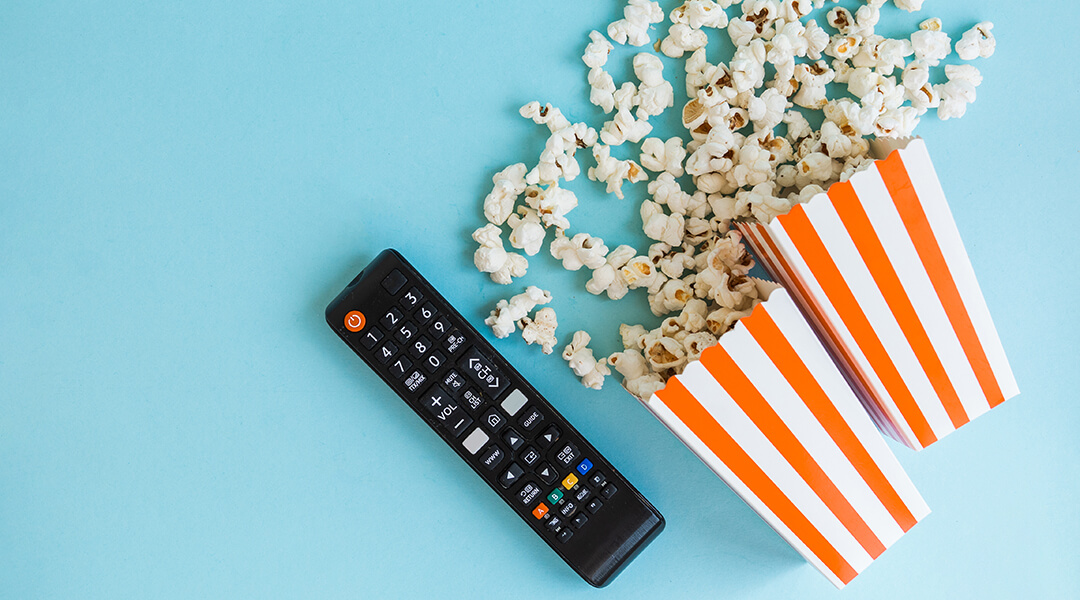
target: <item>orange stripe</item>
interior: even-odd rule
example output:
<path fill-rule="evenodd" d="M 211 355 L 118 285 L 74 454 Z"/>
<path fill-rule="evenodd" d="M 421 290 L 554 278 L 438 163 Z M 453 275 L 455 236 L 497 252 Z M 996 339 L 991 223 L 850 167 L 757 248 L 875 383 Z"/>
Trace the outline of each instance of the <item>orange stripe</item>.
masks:
<path fill-rule="evenodd" d="M 824 333 L 831 343 L 832 349 L 840 354 L 847 367 L 846 372 L 854 376 L 858 383 L 862 388 L 863 395 L 869 398 L 874 402 L 879 404 L 874 396 L 867 377 L 846 346 L 842 343 L 839 335 L 831 321 L 824 317 L 824 312 L 809 292 L 807 287 L 798 277 L 772 238 L 768 229 L 761 225 L 753 226 L 754 230 L 767 245 L 780 262 L 784 272 L 790 274 L 789 278 L 794 287 L 794 292 L 800 300 L 799 304 L 804 310 L 809 309 L 813 316 L 819 334 Z"/>
<path fill-rule="evenodd" d="M 854 467 L 901 528 L 906 532 L 917 523 L 909 509 L 824 390 L 767 311 L 763 304 L 761 310 L 757 310 L 741 321 L 814 416 Z"/>
<path fill-rule="evenodd" d="M 757 498 L 761 500 L 828 569 L 846 585 L 858 574 L 821 533 L 711 415 L 700 404 L 677 378 L 673 378 L 656 394 L 661 400 L 734 474 Z"/>
<path fill-rule="evenodd" d="M 993 372 L 944 257 L 898 151 L 894 153 L 887 159 L 878 163 L 878 169 L 939 298 L 956 333 L 966 356 L 992 409 L 1004 401 L 1003 394 Z"/>
<path fill-rule="evenodd" d="M 828 193 L 833 205 L 881 293 L 956 429 L 970 420 L 929 337 L 916 312 L 851 183 L 843 182 L 832 186 Z"/>
<path fill-rule="evenodd" d="M 791 466 L 867 552 L 874 558 L 880 555 L 886 548 L 805 447 L 722 346 L 714 346 L 707 349 L 700 358 L 703 365 L 715 376 L 722 387 Z"/>
<path fill-rule="evenodd" d="M 922 446 L 928 446 L 937 439 L 873 328 L 828 252 L 809 219 L 802 205 L 797 205 L 784 217 L 783 226 L 824 292 L 890 395 Z"/>

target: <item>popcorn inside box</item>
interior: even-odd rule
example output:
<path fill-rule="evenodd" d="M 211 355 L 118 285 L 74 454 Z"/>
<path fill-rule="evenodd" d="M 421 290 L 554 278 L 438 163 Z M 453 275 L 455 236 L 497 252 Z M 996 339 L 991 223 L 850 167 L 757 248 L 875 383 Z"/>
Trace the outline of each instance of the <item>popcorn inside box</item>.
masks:
<path fill-rule="evenodd" d="M 584 52 L 590 101 L 611 117 L 598 129 L 569 119 L 553 105 L 527 102 L 519 113 L 550 132 L 536 165 L 514 164 L 497 173 L 482 207 L 488 223 L 474 232 L 476 266 L 498 284 L 512 284 L 544 247 L 570 271 L 590 270 L 585 290 L 609 301 L 645 296 L 658 326 L 622 324 L 619 333 L 624 349 L 603 358 L 593 354 L 590 333 L 576 332 L 561 354 L 586 387 L 599 389 L 612 374 L 832 582 L 842 586 L 929 511 L 873 426 L 913 448 L 923 448 L 1018 392 L 924 143 L 910 138 L 921 119 L 934 110 L 941 121 L 965 116 L 983 78 L 971 61 L 992 56 L 996 44 L 989 21 L 970 28 L 954 44 L 940 18 L 925 19 L 911 35 L 898 38 L 876 34 L 882 19 L 921 9 L 921 0 L 827 3 L 822 0 L 690 0 L 671 9 L 663 36 L 664 12 L 656 1 L 630 0 L 606 32 L 590 31 Z M 625 186 L 646 185 L 649 196 L 640 206 L 642 230 L 652 243 L 644 253 L 629 244 L 612 246 L 570 224 L 579 198 L 567 185 L 584 171 L 587 178 L 605 184 L 607 193 L 623 200 Z M 500 339 L 516 333 L 549 354 L 555 351 L 558 300 L 536 285 L 497 304 L 486 322 Z M 652 119 L 677 103 L 660 55 L 683 61 L 686 98 L 680 110 L 684 136 L 654 137 Z M 641 48 L 628 60 L 637 81 L 616 82 L 605 68 L 617 44 Z M 736 50 L 722 60 L 708 56 L 708 44 L 719 36 L 729 37 Z M 749 276 L 757 260 L 784 289 Z"/>

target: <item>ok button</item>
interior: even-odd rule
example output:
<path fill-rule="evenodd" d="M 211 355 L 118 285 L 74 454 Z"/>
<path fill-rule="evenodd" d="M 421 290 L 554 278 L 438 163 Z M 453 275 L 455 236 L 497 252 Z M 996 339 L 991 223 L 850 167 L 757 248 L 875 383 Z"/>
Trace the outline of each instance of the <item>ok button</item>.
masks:
<path fill-rule="evenodd" d="M 458 366 L 467 373 L 469 377 L 479 385 L 486 395 L 494 399 L 499 397 L 509 385 L 509 381 L 507 377 L 496 369 L 490 360 L 480 353 L 474 345 L 466 351 L 459 361 Z"/>

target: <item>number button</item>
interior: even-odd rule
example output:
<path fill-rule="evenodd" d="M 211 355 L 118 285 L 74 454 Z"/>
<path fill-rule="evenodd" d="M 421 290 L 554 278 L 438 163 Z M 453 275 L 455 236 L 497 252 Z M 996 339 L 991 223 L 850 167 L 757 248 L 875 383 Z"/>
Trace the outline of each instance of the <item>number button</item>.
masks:
<path fill-rule="evenodd" d="M 404 356 L 400 356 L 390 365 L 390 372 L 398 377 L 404 377 L 406 373 L 412 366 L 411 361 Z"/>
<path fill-rule="evenodd" d="M 391 330 L 397 327 L 403 318 L 403 316 L 401 312 L 395 308 L 390 308 L 385 315 L 381 318 L 380 322 L 386 329 Z"/>
<path fill-rule="evenodd" d="M 423 298 L 422 294 L 416 287 L 412 287 L 400 300 L 400 304 L 406 311 L 410 311 L 420 303 Z"/>
<path fill-rule="evenodd" d="M 437 311 L 432 303 L 429 301 L 424 303 L 414 316 L 415 319 L 422 325 L 426 324 L 437 315 Z"/>
<path fill-rule="evenodd" d="M 395 338 L 403 344 L 407 344 L 417 333 L 417 329 L 415 325 L 410 322 L 405 322 L 395 333 Z"/>
<path fill-rule="evenodd" d="M 397 348 L 391 342 L 385 342 L 376 353 L 376 357 L 379 362 L 386 365 L 397 352 Z"/>
<path fill-rule="evenodd" d="M 428 330 L 437 339 L 442 339 L 450 330 L 450 325 L 448 320 L 444 317 L 437 317 Z"/>
<path fill-rule="evenodd" d="M 445 356 L 435 350 L 424 359 L 423 364 L 425 368 L 429 373 L 433 373 L 441 367 L 445 361 Z"/>
<path fill-rule="evenodd" d="M 361 338 L 360 342 L 366 349 L 371 350 L 384 337 L 382 332 L 376 328 L 372 327 Z"/>
<path fill-rule="evenodd" d="M 416 358 L 421 358 L 430 349 L 431 345 L 430 341 L 422 336 L 409 346 L 409 352 Z"/>

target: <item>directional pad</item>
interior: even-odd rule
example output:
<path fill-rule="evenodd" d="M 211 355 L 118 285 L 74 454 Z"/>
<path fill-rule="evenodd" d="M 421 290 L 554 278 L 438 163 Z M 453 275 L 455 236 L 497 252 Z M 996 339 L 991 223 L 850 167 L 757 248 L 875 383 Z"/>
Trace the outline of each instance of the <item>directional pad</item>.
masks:
<path fill-rule="evenodd" d="M 503 488 L 508 488 L 515 484 L 520 479 L 524 473 L 524 470 L 516 463 L 512 463 L 499 477 L 499 481 Z"/>

